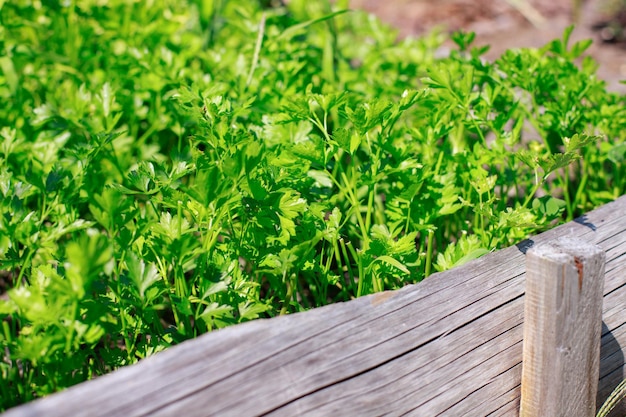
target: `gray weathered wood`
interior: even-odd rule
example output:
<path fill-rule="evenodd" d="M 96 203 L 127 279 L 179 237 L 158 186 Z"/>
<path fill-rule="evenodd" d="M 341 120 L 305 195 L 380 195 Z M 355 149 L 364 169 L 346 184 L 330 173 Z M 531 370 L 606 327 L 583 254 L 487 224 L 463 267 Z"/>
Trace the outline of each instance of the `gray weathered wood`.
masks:
<path fill-rule="evenodd" d="M 594 417 L 596 409 L 596 397 L 599 373 L 599 360 L 602 325 L 602 308 L 605 265 L 605 253 L 601 248 L 580 239 L 563 237 L 532 248 L 528 251 L 526 262 L 525 313 L 523 340 L 523 364 L 521 388 L 521 417 L 541 417 L 545 416 Z"/>
<path fill-rule="evenodd" d="M 626 310 L 622 307 L 626 294 L 626 196 L 582 218 L 544 233 L 516 246 L 492 253 L 454 270 L 436 274 L 416 285 L 298 314 L 247 323 L 208 334 L 176 346 L 134 365 L 8 412 L 6 416 L 138 416 L 193 415 L 245 416 L 382 415 L 446 416 L 473 415 L 513 416 L 518 414 L 520 393 L 524 296 L 524 253 L 528 247 L 566 235 L 577 237 L 600 246 L 607 253 L 599 403 L 624 375 L 623 348 L 626 344 Z"/>

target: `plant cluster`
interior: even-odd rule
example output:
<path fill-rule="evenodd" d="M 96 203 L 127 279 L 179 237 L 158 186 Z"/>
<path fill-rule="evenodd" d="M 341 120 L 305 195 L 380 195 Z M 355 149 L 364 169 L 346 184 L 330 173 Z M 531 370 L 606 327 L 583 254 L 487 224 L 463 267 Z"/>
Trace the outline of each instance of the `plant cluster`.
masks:
<path fill-rule="evenodd" d="M 0 229 L 1 409 L 39 397 L 134 362 L 198 334 L 248 320 L 294 312 L 420 281 L 435 271 L 447 269 L 575 217 L 624 193 L 626 121 L 625 97 L 610 93 L 595 75 L 596 63 L 582 56 L 589 42 L 567 43 L 570 31 L 541 49 L 510 50 L 493 63 L 480 59 L 487 47 L 472 47 L 473 34 L 454 34 L 449 52 L 444 34 L 397 41 L 397 33 L 364 13 L 343 11 L 347 4 L 294 0 L 278 8 L 255 1 L 175 1 L 86 0 L 63 2 L 12 1 L 0 5 Z"/>

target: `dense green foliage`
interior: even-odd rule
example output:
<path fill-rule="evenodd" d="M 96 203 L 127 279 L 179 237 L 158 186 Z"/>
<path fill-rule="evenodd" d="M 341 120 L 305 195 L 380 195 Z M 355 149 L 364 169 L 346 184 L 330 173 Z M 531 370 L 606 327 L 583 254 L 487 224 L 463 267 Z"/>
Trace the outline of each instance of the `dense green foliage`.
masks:
<path fill-rule="evenodd" d="M 397 41 L 396 33 L 365 13 L 333 11 L 326 2 L 291 0 L 288 8 L 264 6 L 257 1 L 177 1 L 86 0 L 61 2 L 16 1 L 0 3 L 0 276 L 1 358 L 0 410 L 113 370 L 203 332 L 243 321 L 297 311 L 419 281 L 435 270 L 447 269 L 583 213 L 624 193 L 626 121 L 625 97 L 607 92 L 591 59 L 577 60 L 589 43 L 568 44 L 568 34 L 541 49 L 510 50 L 493 63 L 479 58 L 486 49 L 471 47 L 472 35 L 455 34 L 456 46 L 446 53 L 443 35 Z"/>

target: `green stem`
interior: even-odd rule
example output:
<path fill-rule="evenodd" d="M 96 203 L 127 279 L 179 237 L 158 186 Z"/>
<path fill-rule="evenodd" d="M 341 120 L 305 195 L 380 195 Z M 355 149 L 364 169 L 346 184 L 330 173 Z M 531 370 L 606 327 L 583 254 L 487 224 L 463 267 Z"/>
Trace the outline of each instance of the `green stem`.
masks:
<path fill-rule="evenodd" d="M 120 311 L 121 330 L 120 331 L 123 338 L 126 349 L 127 357 L 130 363 L 132 359 L 131 352 L 132 344 L 128 336 L 127 322 L 125 316 L 126 313 L 123 306 L 121 306 Z M 121 292 L 118 296 L 120 301 L 122 301 Z"/>
<path fill-rule="evenodd" d="M 338 240 L 334 240 L 332 244 L 333 244 L 333 252 L 335 260 L 337 264 L 337 268 L 339 277 L 340 277 L 336 285 L 340 290 L 345 299 L 346 293 L 346 286 L 344 285 L 345 281 L 345 275 L 348 269 L 350 268 L 346 265 L 345 269 L 342 259 L 341 253 L 339 247 Z"/>
<path fill-rule="evenodd" d="M 363 293 L 363 286 L 365 277 L 364 276 L 364 267 L 362 264 L 362 258 L 357 250 L 356 251 L 351 242 L 347 242 L 347 247 L 350 252 L 355 260 L 357 264 L 358 270 L 358 278 L 357 291 L 356 298 L 360 297 Z"/>
<path fill-rule="evenodd" d="M 373 276 L 372 277 L 373 289 L 373 293 L 375 293 L 382 292 L 383 288 L 383 283 L 378 273 L 372 272 Z"/>
<path fill-rule="evenodd" d="M 70 353 L 73 340 L 75 323 L 76 318 L 78 309 L 78 303 L 75 299 L 72 304 L 71 313 L 71 319 L 69 325 L 67 336 L 66 335 L 65 353 Z"/>
<path fill-rule="evenodd" d="M 342 181 L 346 184 L 345 188 L 338 184 L 339 188 L 342 189 L 350 201 L 351 204 L 356 216 L 357 222 L 361 231 L 362 243 L 362 249 L 366 251 L 369 246 L 369 238 L 368 229 L 361 213 L 360 208 L 360 203 L 356 195 L 355 191 L 350 186 L 347 176 L 342 171 L 341 175 Z"/>
<path fill-rule="evenodd" d="M 35 250 L 29 250 L 27 254 L 26 258 L 20 269 L 16 282 L 16 286 L 21 285 L 22 285 L 22 280 L 25 272 L 29 265 L 30 265 L 33 254 L 34 256 Z"/>
<path fill-rule="evenodd" d="M 286 283 L 287 287 L 287 293 L 285 298 L 285 302 L 282 307 L 280 312 L 279 315 L 284 315 L 288 312 L 288 308 L 291 302 L 293 295 L 293 289 L 295 285 L 294 285 L 289 281 L 291 280 L 287 280 L 287 272 L 286 269 L 283 273 L 283 281 Z"/>
<path fill-rule="evenodd" d="M 433 250 L 434 230 L 429 228 L 428 233 L 428 238 L 427 251 L 426 260 L 425 273 L 425 277 L 427 277 L 431 274 L 432 260 Z"/>
<path fill-rule="evenodd" d="M 266 15 L 263 12 L 259 25 L 257 38 L 256 42 L 252 61 L 246 82 L 244 90 L 247 90 L 252 81 L 253 75 L 258 63 L 261 49 L 265 30 Z"/>
<path fill-rule="evenodd" d="M 532 190 L 527 196 L 523 204 L 522 208 L 527 208 L 530 202 L 545 180 L 546 180 L 547 176 L 544 176 L 541 181 L 539 181 L 537 173 L 537 171 L 535 171 L 535 175 L 536 179 L 535 180 L 535 184 Z"/>
<path fill-rule="evenodd" d="M 373 208 L 374 204 L 374 200 L 377 190 L 377 185 L 375 184 L 374 183 L 369 192 L 367 206 L 367 211 L 365 220 L 365 224 L 366 230 L 369 230 L 371 225 L 372 214 L 374 210 Z"/>
<path fill-rule="evenodd" d="M 571 198 L 569 190 L 570 184 L 568 172 L 568 166 L 562 169 L 564 172 L 562 180 L 563 186 L 563 194 L 566 205 L 567 215 L 567 222 L 573 220 L 573 205 L 574 203 Z"/>
<path fill-rule="evenodd" d="M 349 257 L 347 251 L 346 244 L 343 238 L 339 239 L 342 254 L 344 258 L 347 269 L 349 280 L 349 288 L 351 289 L 354 285 L 354 277 Z"/>

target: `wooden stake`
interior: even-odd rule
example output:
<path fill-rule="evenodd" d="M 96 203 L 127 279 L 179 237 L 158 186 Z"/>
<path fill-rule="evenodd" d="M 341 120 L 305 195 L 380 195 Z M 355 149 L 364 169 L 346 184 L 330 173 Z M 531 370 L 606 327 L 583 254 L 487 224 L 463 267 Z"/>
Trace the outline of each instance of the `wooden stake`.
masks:
<path fill-rule="evenodd" d="M 605 252 L 600 248 L 580 239 L 561 237 L 551 242 L 529 249 L 526 258 L 526 283 L 521 404 L 520 417 L 566 417 L 594 417 L 596 409 L 595 403 L 599 374 L 599 360 L 601 336 L 603 290 L 605 263 Z"/>

